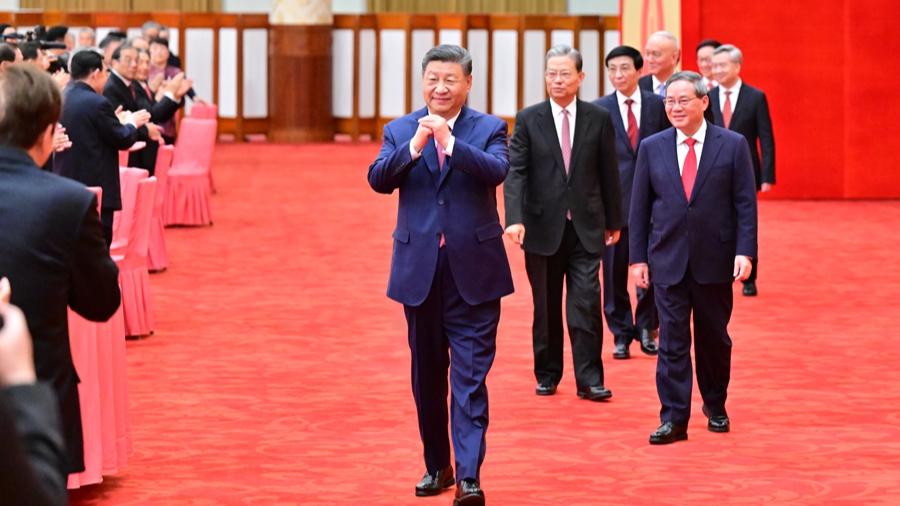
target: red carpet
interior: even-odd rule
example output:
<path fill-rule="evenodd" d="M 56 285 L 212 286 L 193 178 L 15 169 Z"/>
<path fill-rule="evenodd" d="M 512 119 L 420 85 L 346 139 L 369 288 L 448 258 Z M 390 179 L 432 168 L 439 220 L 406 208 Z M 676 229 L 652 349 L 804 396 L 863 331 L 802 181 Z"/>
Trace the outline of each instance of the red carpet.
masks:
<path fill-rule="evenodd" d="M 219 193 L 213 197 L 214 227 L 166 230 L 172 265 L 166 273 L 152 276 L 157 334 L 146 340 L 127 343 L 135 454 L 121 474 L 71 495 L 75 505 L 451 505 L 451 491 L 434 498 L 414 498 L 412 489 L 424 471 L 409 378 L 409 361 L 402 307 L 385 297 L 397 197 L 374 194 L 366 184 L 366 169 L 378 150 L 377 144 L 311 146 L 219 145 L 213 165 Z M 760 296 L 754 299 L 737 296 L 733 321 L 734 361 L 729 403 L 733 432 L 724 435 L 707 432 L 696 392 L 689 442 L 653 448 L 646 441 L 659 422 L 654 379 L 655 359 L 636 353 L 631 361 L 612 361 L 612 336 L 605 335 L 603 353 L 608 386 L 615 395 L 608 404 L 577 400 L 568 349 L 565 378 L 556 397 L 535 397 L 530 338 L 531 305 L 522 252 L 509 247 L 517 293 L 504 299 L 496 363 L 489 377 L 491 420 L 483 482 L 489 505 L 524 505 L 861 504 L 900 504 L 900 342 L 895 335 L 900 267 L 900 202 L 794 202 L 762 201 Z"/>

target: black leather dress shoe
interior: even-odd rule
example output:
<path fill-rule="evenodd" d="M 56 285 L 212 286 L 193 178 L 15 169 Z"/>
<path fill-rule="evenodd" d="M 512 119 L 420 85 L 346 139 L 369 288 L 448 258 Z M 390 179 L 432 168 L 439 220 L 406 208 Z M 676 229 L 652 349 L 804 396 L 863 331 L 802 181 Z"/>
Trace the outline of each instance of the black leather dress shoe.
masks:
<path fill-rule="evenodd" d="M 703 414 L 708 418 L 708 431 L 723 433 L 730 431 L 730 421 L 728 415 L 716 415 L 712 416 L 706 405 L 703 405 L 702 410 Z"/>
<path fill-rule="evenodd" d="M 613 353 L 613 359 L 630 359 L 630 351 L 628 346 L 624 344 L 617 344 Z"/>
<path fill-rule="evenodd" d="M 453 486 L 454 482 L 453 468 L 449 466 L 433 474 L 426 473 L 420 482 L 416 486 L 416 496 L 431 496 L 440 494 L 446 488 Z"/>
<path fill-rule="evenodd" d="M 484 506 L 485 502 L 485 497 L 477 481 L 469 479 L 465 479 L 457 484 L 456 493 L 454 501 L 454 506 Z"/>
<path fill-rule="evenodd" d="M 651 435 L 649 440 L 650 444 L 670 444 L 679 441 L 688 440 L 687 429 L 685 426 L 680 426 L 668 421 L 662 423 L 660 427 L 653 433 Z"/>
<path fill-rule="evenodd" d="M 577 394 L 578 398 L 587 399 L 593 401 L 599 401 L 607 399 L 612 396 L 611 391 L 603 387 L 603 384 L 598 386 L 594 386 L 583 388 L 579 386 Z"/>
<path fill-rule="evenodd" d="M 548 396 L 553 395 L 557 392 L 557 385 L 542 384 L 538 384 L 535 390 L 536 394 L 540 396 Z"/>
<path fill-rule="evenodd" d="M 641 329 L 641 351 L 648 355 L 658 355 L 658 346 L 656 340 L 658 334 L 658 330 L 651 330 Z"/>
<path fill-rule="evenodd" d="M 748 283 L 744 283 L 742 292 L 744 296 L 757 296 L 757 288 L 755 282 L 750 282 Z"/>

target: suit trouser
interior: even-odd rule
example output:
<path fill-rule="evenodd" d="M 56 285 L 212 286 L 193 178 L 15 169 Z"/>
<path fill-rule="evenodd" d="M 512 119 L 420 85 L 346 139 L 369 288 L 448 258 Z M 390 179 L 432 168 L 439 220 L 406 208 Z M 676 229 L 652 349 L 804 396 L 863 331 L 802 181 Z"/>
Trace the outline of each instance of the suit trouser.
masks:
<path fill-rule="evenodd" d="M 659 348 L 656 381 L 661 404 L 660 420 L 686 426 L 690 417 L 692 381 L 691 346 L 691 317 L 693 313 L 696 366 L 698 386 L 704 403 L 712 415 L 726 415 L 725 406 L 730 375 L 732 342 L 726 330 L 733 307 L 732 284 L 701 284 L 696 281 L 688 267 L 685 277 L 675 285 L 655 284 L 655 293 L 660 322 Z"/>
<path fill-rule="evenodd" d="M 602 315 L 600 304 L 600 292 L 599 271 L 602 252 L 591 253 L 586 250 L 579 239 L 571 221 L 567 221 L 561 244 L 557 252 L 549 257 L 525 252 L 526 269 L 532 288 L 534 306 L 533 339 L 535 362 L 535 375 L 539 384 L 556 385 L 561 381 L 563 369 L 563 340 L 562 291 L 564 278 L 567 290 L 566 313 L 569 335 L 571 340 L 576 384 L 581 387 L 602 385 L 604 381 L 603 367 L 601 359 Z"/>
<path fill-rule="evenodd" d="M 652 284 L 648 289 L 637 288 L 637 307 L 633 316 L 628 286 L 630 280 L 629 269 L 629 239 L 628 228 L 623 228 L 617 243 L 605 248 L 602 261 L 603 279 L 603 308 L 608 327 L 614 336 L 616 344 L 628 345 L 635 339 L 640 339 L 640 329 L 654 330 L 660 327 L 654 300 Z"/>
<path fill-rule="evenodd" d="M 113 237 L 114 209 L 105 208 L 101 208 L 101 223 L 102 221 L 104 239 L 109 250 Z"/>
<path fill-rule="evenodd" d="M 495 357 L 497 327 L 500 316 L 500 299 L 476 305 L 470 305 L 463 300 L 455 283 L 447 257 L 446 248 L 441 248 L 433 283 L 425 301 L 419 306 L 403 305 L 408 323 L 408 335 L 412 358 L 412 386 L 418 414 L 420 435 L 423 443 L 426 468 L 429 473 L 434 473 L 450 465 L 450 444 L 448 439 L 447 376 L 449 367 L 451 397 L 450 420 L 456 466 L 456 479 L 480 479 L 480 468 L 484 459 L 486 446 L 485 436 L 488 426 L 488 394 L 485 380 Z"/>

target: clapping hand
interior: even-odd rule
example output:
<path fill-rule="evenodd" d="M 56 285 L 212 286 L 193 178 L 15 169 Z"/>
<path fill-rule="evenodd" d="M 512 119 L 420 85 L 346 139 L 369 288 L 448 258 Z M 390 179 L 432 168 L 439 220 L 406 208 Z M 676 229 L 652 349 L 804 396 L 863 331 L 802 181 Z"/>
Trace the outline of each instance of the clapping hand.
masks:
<path fill-rule="evenodd" d="M 53 148 L 54 152 L 60 152 L 64 151 L 72 146 L 72 144 L 67 134 L 65 133 L 66 129 L 59 124 L 53 136 Z"/>

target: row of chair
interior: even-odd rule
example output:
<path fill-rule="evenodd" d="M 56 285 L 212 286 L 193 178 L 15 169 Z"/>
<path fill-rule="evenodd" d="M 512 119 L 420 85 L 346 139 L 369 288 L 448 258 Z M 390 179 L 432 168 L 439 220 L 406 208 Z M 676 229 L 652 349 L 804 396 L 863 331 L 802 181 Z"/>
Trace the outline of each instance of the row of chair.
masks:
<path fill-rule="evenodd" d="M 125 345 L 126 337 L 144 337 L 154 332 L 149 273 L 165 271 L 169 264 L 163 228 L 167 226 L 211 225 L 210 197 L 213 187 L 210 167 L 216 136 L 217 123 L 215 106 L 208 108 L 194 106 L 191 117 L 182 120 L 175 146 L 160 146 L 153 178 L 147 170 L 127 167 L 127 153 L 120 153 L 120 175 L 122 210 L 115 213 L 113 228 L 113 240 L 110 253 L 119 268 L 119 284 L 123 302 L 114 316 L 105 323 L 90 322 L 69 311 L 70 342 L 75 366 L 81 380 L 79 390 L 84 438 L 85 472 L 69 475 L 69 489 L 101 482 L 102 476 L 116 473 L 132 454 L 131 432 L 129 419 Z M 98 196 L 98 202 L 103 198 L 100 188 L 91 188 Z"/>

